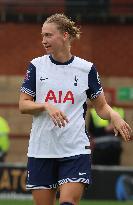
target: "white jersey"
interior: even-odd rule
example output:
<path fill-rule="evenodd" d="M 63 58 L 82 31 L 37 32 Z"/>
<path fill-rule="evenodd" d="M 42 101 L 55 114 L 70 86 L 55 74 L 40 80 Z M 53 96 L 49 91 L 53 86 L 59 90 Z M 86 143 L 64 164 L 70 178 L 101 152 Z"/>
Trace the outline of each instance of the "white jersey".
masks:
<path fill-rule="evenodd" d="M 28 152 L 28 157 L 45 158 L 59 158 L 72 156 L 82 154 L 91 154 L 89 138 L 85 130 L 85 118 L 84 120 L 86 103 L 87 98 L 91 99 L 95 98 L 102 93 L 102 88 L 100 83 L 99 76 L 96 69 L 92 63 L 78 57 L 73 56 L 70 60 L 64 63 L 61 63 L 54 60 L 51 55 L 44 55 L 44 56 L 33 59 L 30 64 L 25 79 L 21 88 L 21 92 L 24 92 L 34 97 L 36 103 L 43 103 L 47 102 L 57 107 L 57 108 L 65 113 L 69 121 L 65 127 L 61 127 L 55 126 L 51 118 L 46 111 L 33 116 L 33 120 L 29 143 Z"/>

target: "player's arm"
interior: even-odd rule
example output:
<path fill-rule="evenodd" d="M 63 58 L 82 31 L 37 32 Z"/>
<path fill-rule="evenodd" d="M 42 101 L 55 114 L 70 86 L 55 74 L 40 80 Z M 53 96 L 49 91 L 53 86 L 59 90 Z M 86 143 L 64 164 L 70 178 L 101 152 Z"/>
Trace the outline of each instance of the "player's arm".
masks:
<path fill-rule="evenodd" d="M 65 114 L 54 106 L 49 103 L 45 102 L 46 103 L 38 103 L 34 102 L 34 98 L 31 96 L 25 93 L 21 92 L 20 95 L 19 105 L 19 109 L 22 114 L 31 114 L 33 115 L 38 114 L 44 111 L 45 111 L 49 114 L 53 121 L 56 126 L 63 127 L 61 126 L 65 127 L 65 123 L 67 122 L 68 124 L 68 120 Z"/>
<path fill-rule="evenodd" d="M 34 114 L 32 115 L 38 114 L 44 111 L 47 112 L 52 119 L 55 125 L 56 125 L 60 126 L 58 127 L 65 126 L 65 122 L 68 122 L 68 120 L 65 114 L 54 106 L 46 102 L 42 103 L 38 103 L 35 101 L 36 97 L 36 67 L 31 63 L 30 63 L 23 83 L 20 90 L 21 91 L 20 95 L 19 106 L 21 113 L 26 114 Z"/>
<path fill-rule="evenodd" d="M 109 120 L 110 122 L 111 118 L 111 113 L 115 111 L 111 110 L 113 109 L 107 104 L 103 91 L 100 95 L 93 99 L 90 99 L 92 104 L 100 118 L 107 120 Z"/>
<path fill-rule="evenodd" d="M 115 134 L 118 135 L 119 132 L 121 136 L 122 136 L 125 141 L 127 141 L 131 140 L 131 135 L 130 137 L 131 131 L 132 131 L 130 127 L 121 117 L 121 116 L 108 105 L 105 99 L 104 93 L 102 93 L 94 99 L 91 99 L 92 104 L 96 111 L 99 116 L 103 119 L 109 120 L 112 124 L 114 129 Z"/>
<path fill-rule="evenodd" d="M 19 109 L 22 114 L 30 114 L 34 115 L 46 110 L 45 108 L 45 104 L 37 103 L 34 102 L 34 98 L 31 96 L 25 93 L 21 92 L 20 94 L 19 105 Z"/>
<path fill-rule="evenodd" d="M 30 63 L 27 70 L 23 83 L 20 90 L 21 92 L 20 91 L 19 108 L 21 113 L 26 114 L 37 114 L 45 110 L 45 106 L 43 104 L 37 103 L 35 102 L 36 94 L 36 68 L 34 64 Z"/>
<path fill-rule="evenodd" d="M 87 96 L 91 101 L 98 115 L 103 119 L 111 120 L 109 121 L 111 122 L 116 135 L 118 135 L 119 132 L 125 141 L 129 141 L 131 138 L 130 134 L 131 130 L 130 126 L 122 119 L 120 115 L 111 108 L 107 103 L 103 92 L 99 75 L 95 66 L 93 64 L 88 75 L 88 84 L 89 88 L 86 92 Z"/>

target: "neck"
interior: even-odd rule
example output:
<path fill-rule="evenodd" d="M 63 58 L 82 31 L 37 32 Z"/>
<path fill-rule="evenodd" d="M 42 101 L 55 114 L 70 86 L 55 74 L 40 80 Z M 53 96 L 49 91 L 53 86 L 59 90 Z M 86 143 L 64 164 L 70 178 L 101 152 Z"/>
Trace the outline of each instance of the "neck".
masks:
<path fill-rule="evenodd" d="M 71 59 L 72 55 L 70 51 L 71 50 L 66 50 L 66 51 L 55 53 L 52 54 L 53 59 L 59 62 L 63 63 Z"/>

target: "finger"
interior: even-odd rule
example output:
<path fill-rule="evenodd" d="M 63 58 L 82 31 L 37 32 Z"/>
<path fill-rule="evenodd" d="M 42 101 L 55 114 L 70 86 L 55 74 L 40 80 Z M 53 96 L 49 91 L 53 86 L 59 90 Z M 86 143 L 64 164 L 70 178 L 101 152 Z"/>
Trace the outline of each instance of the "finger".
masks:
<path fill-rule="evenodd" d="M 59 118 L 57 113 L 53 115 L 53 116 L 56 121 L 58 126 L 61 128 L 61 125 L 60 118 Z"/>
<path fill-rule="evenodd" d="M 127 142 L 128 141 L 125 134 L 121 129 L 120 132 L 119 130 L 120 135 L 124 140 L 125 141 Z"/>
<path fill-rule="evenodd" d="M 124 121 L 125 122 L 121 124 L 118 128 L 114 128 L 115 136 L 117 136 L 120 132 L 120 134 L 123 138 L 125 141 L 129 141 L 132 140 L 130 133 L 131 131 L 132 133 L 132 130 L 128 124 Z"/>
<path fill-rule="evenodd" d="M 64 120 L 68 123 L 69 122 L 67 116 L 62 112 L 60 112 L 60 113 Z"/>
<path fill-rule="evenodd" d="M 52 116 L 51 116 L 53 123 L 54 121 L 55 126 L 57 126 L 58 125 L 54 117 Z"/>
<path fill-rule="evenodd" d="M 132 134 L 133 131 L 127 122 L 126 124 L 125 122 L 127 129 L 128 127 L 128 129 Z"/>
<path fill-rule="evenodd" d="M 118 132 L 116 128 L 114 128 L 115 136 L 118 136 Z"/>
<path fill-rule="evenodd" d="M 125 136 L 129 142 L 131 139 L 131 135 L 130 134 L 131 130 L 130 126 L 126 123 L 121 127 L 123 128 L 121 128 L 125 135 Z"/>
<path fill-rule="evenodd" d="M 65 121 L 61 114 L 58 115 L 58 116 L 63 127 L 65 127 Z"/>
<path fill-rule="evenodd" d="M 127 124 L 124 128 L 124 131 L 126 135 L 128 141 L 132 140 L 132 138 L 130 134 L 131 134 L 131 129 L 130 131 L 129 127 L 127 127 Z"/>
<path fill-rule="evenodd" d="M 126 127 L 122 127 L 119 131 L 121 135 L 125 141 L 129 141 L 130 139 L 130 135 L 129 131 Z"/>

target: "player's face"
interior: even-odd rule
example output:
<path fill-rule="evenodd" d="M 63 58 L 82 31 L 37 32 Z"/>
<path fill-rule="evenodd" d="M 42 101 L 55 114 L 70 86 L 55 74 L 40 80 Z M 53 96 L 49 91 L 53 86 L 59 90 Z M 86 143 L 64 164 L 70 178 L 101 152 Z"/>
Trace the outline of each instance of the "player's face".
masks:
<path fill-rule="evenodd" d="M 64 52 L 65 48 L 64 50 L 66 40 L 68 37 L 66 33 L 63 33 L 59 30 L 58 29 L 56 24 L 52 23 L 44 23 L 42 29 L 42 38 L 43 36 L 42 44 L 43 44 L 45 49 L 48 54 L 54 54 L 52 55 L 62 52 Z"/>

